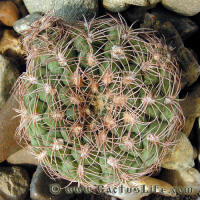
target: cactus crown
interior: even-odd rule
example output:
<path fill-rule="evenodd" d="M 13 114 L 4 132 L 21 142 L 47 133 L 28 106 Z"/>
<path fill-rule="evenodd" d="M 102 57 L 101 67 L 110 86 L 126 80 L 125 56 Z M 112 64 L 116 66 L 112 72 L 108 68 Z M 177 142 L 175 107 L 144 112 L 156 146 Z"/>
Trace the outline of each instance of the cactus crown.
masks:
<path fill-rule="evenodd" d="M 21 116 L 21 123 L 17 131 L 18 138 L 28 144 L 31 150 L 41 163 L 52 174 L 86 186 L 115 185 L 132 180 L 151 173 L 160 166 L 161 161 L 166 152 L 174 143 L 177 134 L 182 129 L 184 118 L 177 98 L 180 90 L 180 74 L 164 42 L 157 37 L 153 31 L 145 31 L 141 29 L 134 30 L 126 25 L 122 18 L 118 20 L 113 18 L 95 19 L 89 22 L 81 22 L 74 26 L 67 24 L 55 17 L 45 16 L 32 25 L 25 35 L 23 42 L 27 55 L 27 71 L 22 74 L 16 86 L 15 91 L 20 107 L 18 111 Z"/>

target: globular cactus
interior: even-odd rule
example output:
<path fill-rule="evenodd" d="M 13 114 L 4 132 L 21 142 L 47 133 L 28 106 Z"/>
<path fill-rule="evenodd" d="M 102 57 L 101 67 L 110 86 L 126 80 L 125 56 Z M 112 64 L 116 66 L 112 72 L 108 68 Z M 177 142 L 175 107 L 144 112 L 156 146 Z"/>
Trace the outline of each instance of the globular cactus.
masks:
<path fill-rule="evenodd" d="M 25 141 L 43 166 L 49 171 L 52 176 L 58 176 L 85 186 L 95 187 L 99 185 L 111 186 L 130 181 L 153 172 L 161 165 L 161 161 L 166 153 L 175 143 L 176 137 L 183 127 L 184 119 L 178 97 L 180 90 L 180 72 L 164 41 L 158 38 L 153 31 L 145 31 L 141 29 L 134 30 L 126 24 L 120 16 L 118 20 L 113 18 L 96 19 L 79 23 L 74 26 L 67 24 L 55 17 L 45 16 L 36 22 L 32 26 L 26 33 L 23 42 L 27 55 L 27 71 L 22 74 L 15 88 L 15 93 L 20 105 L 19 114 L 21 118 L 21 123 L 17 130 L 17 135 L 21 142 Z"/>

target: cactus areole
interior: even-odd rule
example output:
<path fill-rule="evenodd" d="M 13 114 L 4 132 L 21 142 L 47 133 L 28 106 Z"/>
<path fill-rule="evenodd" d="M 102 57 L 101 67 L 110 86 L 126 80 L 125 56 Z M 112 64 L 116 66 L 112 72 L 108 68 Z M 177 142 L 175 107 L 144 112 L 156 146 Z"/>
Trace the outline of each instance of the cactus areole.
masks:
<path fill-rule="evenodd" d="M 112 18 L 96 19 L 78 23 L 74 26 L 67 24 L 60 19 L 48 16 L 44 16 L 33 24 L 31 28 L 26 32 L 23 41 L 27 56 L 27 71 L 22 74 L 15 88 L 15 95 L 18 100 L 20 107 L 18 111 L 21 118 L 21 122 L 16 134 L 22 144 L 27 143 L 31 151 L 50 174 L 85 186 L 96 187 L 100 185 L 111 186 L 129 182 L 145 175 L 151 174 L 160 167 L 161 160 L 169 149 L 174 145 L 178 134 L 183 127 L 184 117 L 179 102 L 178 95 L 180 91 L 180 73 L 175 61 L 164 41 L 158 38 L 153 31 L 135 30 L 127 25 L 122 18 L 116 19 Z"/>

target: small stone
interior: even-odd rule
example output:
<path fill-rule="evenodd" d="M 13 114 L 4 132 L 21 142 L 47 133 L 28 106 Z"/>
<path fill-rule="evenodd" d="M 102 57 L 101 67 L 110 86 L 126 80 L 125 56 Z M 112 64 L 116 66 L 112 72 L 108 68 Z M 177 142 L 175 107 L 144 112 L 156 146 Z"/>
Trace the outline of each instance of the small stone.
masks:
<path fill-rule="evenodd" d="M 180 68 L 182 69 L 182 77 L 181 79 L 182 83 L 182 87 L 185 86 L 191 86 L 198 78 L 200 74 L 200 64 L 199 66 L 198 62 L 190 50 L 184 47 L 180 47 L 177 52 L 177 56 L 179 61 Z"/>
<path fill-rule="evenodd" d="M 20 39 L 17 37 L 13 30 L 4 30 L 2 38 L 0 40 L 0 53 L 4 54 L 6 52 L 9 50 L 14 51 L 12 52 L 16 52 L 14 53 L 18 55 L 23 55 L 24 53 L 21 43 Z"/>
<path fill-rule="evenodd" d="M 19 11 L 20 15 L 20 18 L 24 17 L 29 14 L 28 13 L 28 12 L 23 2 L 23 0 L 11 0 L 17 7 Z"/>
<path fill-rule="evenodd" d="M 187 94 L 187 95 L 182 102 L 181 100 L 180 103 L 181 106 L 185 117 L 195 118 L 200 117 L 200 86 L 199 82 L 196 82 L 190 89 L 190 90 Z"/>
<path fill-rule="evenodd" d="M 197 144 L 198 158 L 198 166 L 199 168 L 198 169 L 200 170 L 200 118 L 198 118 L 198 126 L 196 134 Z"/>
<path fill-rule="evenodd" d="M 183 131 L 186 136 L 189 137 L 190 134 L 194 125 L 194 123 L 196 119 L 196 117 L 186 117 L 185 124 Z"/>
<path fill-rule="evenodd" d="M 120 186 L 114 190 L 109 191 L 109 192 L 105 193 L 123 200 L 141 200 L 142 197 L 148 196 L 153 193 L 161 194 L 165 196 L 175 197 L 176 195 L 176 193 L 171 192 L 172 190 L 172 185 L 162 180 L 155 178 L 144 176 L 145 177 L 140 177 L 140 179 L 135 181 L 129 182 L 128 182 L 126 186 L 125 184 Z"/>
<path fill-rule="evenodd" d="M 179 195 L 196 195 L 200 190 L 200 173 L 194 168 L 189 168 L 189 169 L 171 170 L 167 170 L 165 169 L 163 170 L 161 175 L 160 176 L 161 179 L 169 183 L 173 186 L 175 190 L 177 186 L 177 191 Z"/>
<path fill-rule="evenodd" d="M 162 4 L 168 9 L 183 15 L 188 16 L 192 16 L 198 14 L 200 11 L 200 1 L 198 0 L 162 0 Z"/>
<path fill-rule="evenodd" d="M 137 20 L 141 20 L 139 19 L 143 20 L 145 15 L 147 11 L 147 10 L 151 8 L 150 6 L 130 6 L 123 14 L 123 15 L 129 22 L 133 23 Z"/>
<path fill-rule="evenodd" d="M 183 42 L 179 34 L 171 22 L 169 21 L 164 22 L 164 23 L 157 18 L 156 15 L 148 13 L 146 13 L 143 24 L 141 24 L 141 28 L 149 28 L 153 29 L 157 31 L 162 35 L 164 35 L 166 40 L 167 44 L 171 46 L 175 52 L 178 48 L 184 47 L 184 46 Z"/>
<path fill-rule="evenodd" d="M 176 29 L 180 35 L 183 40 L 184 40 L 190 37 L 196 33 L 199 29 L 199 27 L 193 20 L 188 17 L 182 16 L 175 13 L 167 10 L 163 8 L 157 8 L 157 7 L 151 11 L 151 15 L 152 14 L 161 22 L 159 23 L 163 23 L 167 21 L 170 21 Z"/>
<path fill-rule="evenodd" d="M 25 5 L 28 10 L 30 14 L 37 12 L 46 13 L 57 16 L 61 17 L 66 21 L 69 23 L 72 23 L 78 20 L 82 20 L 84 19 L 84 15 L 86 19 L 90 19 L 98 14 L 98 0 L 86 0 L 82 1 L 78 0 L 61 0 L 63 1 L 57 0 L 23 0 L 25 4 Z"/>
<path fill-rule="evenodd" d="M 33 176 L 30 187 L 30 196 L 32 200 L 48 200 L 50 199 L 55 200 L 66 199 L 64 200 L 72 199 L 70 198 L 76 194 L 72 194 L 73 192 L 65 192 L 71 190 L 63 188 L 67 186 L 70 187 L 78 187 L 76 183 L 74 183 L 70 184 L 70 182 L 66 180 L 62 179 L 58 179 L 56 180 L 50 179 L 50 177 L 45 173 L 40 165 L 37 168 L 37 169 Z"/>
<path fill-rule="evenodd" d="M 0 139 L 1 143 L 0 148 L 0 163 L 4 161 L 12 154 L 16 152 L 20 149 L 21 149 L 19 145 L 17 144 L 15 139 L 14 137 L 16 129 L 19 126 L 20 118 L 15 116 L 17 115 L 17 114 L 13 108 L 17 108 L 18 107 L 18 103 L 16 101 L 13 96 L 11 96 L 6 103 L 2 108 L 0 114 Z"/>
<path fill-rule="evenodd" d="M 129 6 L 129 5 L 125 3 L 121 0 L 103 0 L 103 4 L 104 8 L 105 8 L 110 11 L 113 12 L 121 12 L 126 10 Z"/>
<path fill-rule="evenodd" d="M 0 110 L 2 107 L 6 102 L 10 95 L 9 93 L 14 84 L 17 79 L 19 75 L 19 73 L 16 67 L 15 63 L 13 63 L 4 56 L 2 55 L 0 55 Z"/>
<path fill-rule="evenodd" d="M 13 26 L 13 23 L 14 25 L 15 21 L 17 21 L 19 17 L 19 13 L 18 9 L 14 3 L 10 1 L 0 1 L 0 20 L 4 25 L 9 26 Z"/>
<path fill-rule="evenodd" d="M 22 33 L 30 28 L 31 28 L 31 24 L 37 20 L 41 17 L 43 16 L 39 13 L 32 13 L 34 14 L 27 15 L 27 16 L 16 21 L 13 27 L 14 29 L 17 33 L 22 34 Z"/>
<path fill-rule="evenodd" d="M 162 0 L 124 0 L 124 3 L 130 4 L 138 6 L 147 6 L 154 5 L 161 1 Z"/>
<path fill-rule="evenodd" d="M 194 160 L 198 158 L 198 152 L 197 148 L 193 146 L 194 156 L 193 158 Z"/>
<path fill-rule="evenodd" d="M 184 133 L 180 133 L 179 137 L 175 146 L 170 150 L 169 150 L 162 161 L 162 165 L 161 165 L 163 168 L 176 170 L 181 169 L 186 169 L 190 168 L 194 166 L 194 158 L 193 160 L 194 155 L 193 148 L 189 140 Z"/>
<path fill-rule="evenodd" d="M 110 196 L 107 195 L 100 189 L 104 187 L 99 187 L 99 191 L 92 191 L 90 187 L 86 188 L 80 186 L 79 187 L 77 183 L 72 183 L 66 180 L 62 179 L 51 179 L 44 171 L 43 169 L 39 164 L 34 174 L 31 182 L 30 189 L 30 194 L 31 200 L 66 200 L 81 199 L 85 200 L 90 199 L 100 200 L 103 199 L 107 200 L 111 200 Z"/>
<path fill-rule="evenodd" d="M 15 153 L 11 155 L 7 158 L 7 162 L 11 164 L 23 164 L 38 165 L 38 160 L 25 148 L 26 149 L 21 149 Z"/>
<path fill-rule="evenodd" d="M 20 167 L 12 166 L 14 167 L 0 167 L 0 181 L 1 185 L 0 190 L 0 199 L 7 200 L 25 200 L 27 196 L 29 190 L 29 186 L 30 180 L 29 176 L 26 170 Z"/>

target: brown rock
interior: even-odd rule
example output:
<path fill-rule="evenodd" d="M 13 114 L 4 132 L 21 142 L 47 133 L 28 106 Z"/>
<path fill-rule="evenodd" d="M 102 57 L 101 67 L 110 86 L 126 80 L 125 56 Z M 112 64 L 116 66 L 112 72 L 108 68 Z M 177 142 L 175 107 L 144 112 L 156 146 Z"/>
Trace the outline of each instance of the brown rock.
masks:
<path fill-rule="evenodd" d="M 0 21 L 5 25 L 9 26 L 13 26 L 13 23 L 14 25 L 15 21 L 17 21 L 19 17 L 19 13 L 18 9 L 14 3 L 10 1 L 1 1 L 0 4 Z"/>
<path fill-rule="evenodd" d="M 32 200 L 70 200 L 76 194 L 72 192 L 71 193 L 66 192 L 66 191 L 70 191 L 69 188 L 72 187 L 78 187 L 77 183 L 70 183 L 69 181 L 62 179 L 52 179 L 48 176 L 40 165 L 38 165 L 37 169 L 33 175 L 30 186 L 30 196 Z M 67 187 L 66 189 L 64 188 Z"/>
<path fill-rule="evenodd" d="M 194 166 L 194 161 L 193 159 L 194 155 L 193 148 L 189 140 L 186 136 L 185 134 L 181 133 L 177 141 L 177 143 L 166 155 L 162 161 L 162 166 L 163 168 L 176 170 L 181 169 L 186 169 L 190 168 Z"/>
<path fill-rule="evenodd" d="M 14 137 L 16 129 L 19 125 L 19 121 L 20 121 L 19 117 L 14 118 L 17 114 L 13 109 L 13 108 L 17 108 L 18 104 L 15 99 L 11 96 L 3 107 L 2 107 L 0 115 L 0 142 L 1 140 L 0 149 L 0 162 L 2 162 L 7 159 L 7 157 L 19 150 L 20 148 L 16 141 Z"/>
<path fill-rule="evenodd" d="M 26 170 L 20 167 L 14 166 L 10 167 L 0 167 L 0 181 L 1 185 L 0 190 L 0 199 L 3 200 L 25 200 L 26 197 L 28 193 L 30 180 L 29 176 Z"/>
<path fill-rule="evenodd" d="M 15 53 L 19 55 L 23 55 L 24 53 L 24 51 L 23 51 L 20 39 L 17 37 L 13 30 L 5 30 L 3 33 L 3 35 L 0 41 L 0 53 L 4 54 L 7 50 L 11 50 L 15 52 Z"/>
<path fill-rule="evenodd" d="M 178 194 L 183 195 L 196 195 L 200 190 L 200 173 L 194 168 L 188 168 L 190 169 L 180 170 L 163 170 L 161 175 L 160 176 L 161 179 L 171 184 L 177 192 Z"/>
<path fill-rule="evenodd" d="M 12 164 L 25 164 L 38 165 L 38 160 L 26 149 L 21 149 L 15 153 L 11 155 L 7 158 L 7 162 L 8 162 Z"/>
<path fill-rule="evenodd" d="M 186 136 L 189 137 L 190 134 L 194 124 L 196 117 L 186 117 L 184 129 L 183 131 Z"/>
<path fill-rule="evenodd" d="M 196 147 L 193 147 L 194 155 L 193 160 L 194 158 L 194 160 L 198 158 L 198 151 Z"/>
<path fill-rule="evenodd" d="M 183 15 L 188 16 L 192 16 L 198 14 L 200 11 L 200 1 L 198 0 L 162 0 L 162 4 L 168 9 Z"/>
<path fill-rule="evenodd" d="M 126 10 L 129 6 L 129 5 L 125 3 L 121 0 L 103 0 L 103 4 L 104 8 L 105 8 L 110 11 L 113 12 L 121 12 Z"/>
<path fill-rule="evenodd" d="M 162 0 L 123 0 L 124 3 L 125 1 L 125 3 L 134 5 L 139 6 L 147 6 L 156 4 Z"/>
<path fill-rule="evenodd" d="M 19 10 L 20 16 L 21 17 L 19 18 L 24 17 L 29 14 L 28 13 L 28 12 L 23 2 L 23 0 L 9 0 L 11 1 L 16 5 Z"/>
<path fill-rule="evenodd" d="M 155 15 L 157 19 L 158 20 L 159 20 L 161 24 L 162 24 L 167 21 L 170 21 L 176 29 L 180 35 L 183 40 L 187 40 L 186 39 L 191 37 L 192 36 L 197 32 L 198 32 L 199 28 L 200 28 L 193 20 L 189 18 L 184 16 L 178 15 L 175 13 L 159 7 L 159 8 L 160 9 L 156 8 L 151 11 L 151 14 Z"/>
<path fill-rule="evenodd" d="M 183 85 L 185 85 L 189 86 L 193 84 L 198 78 L 200 74 L 200 64 L 199 66 L 198 62 L 190 50 L 184 47 L 182 47 L 178 49 L 177 54 L 178 60 L 180 61 L 179 63 L 180 67 L 182 70 L 182 81 Z"/>
<path fill-rule="evenodd" d="M 186 97 L 185 97 L 183 101 L 180 101 L 180 104 L 183 110 L 185 118 L 186 117 L 191 117 L 195 118 L 200 117 L 200 84 L 197 82 L 194 86 L 190 88 L 190 93 L 189 91 Z"/>

